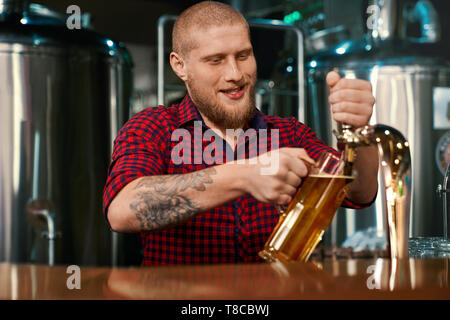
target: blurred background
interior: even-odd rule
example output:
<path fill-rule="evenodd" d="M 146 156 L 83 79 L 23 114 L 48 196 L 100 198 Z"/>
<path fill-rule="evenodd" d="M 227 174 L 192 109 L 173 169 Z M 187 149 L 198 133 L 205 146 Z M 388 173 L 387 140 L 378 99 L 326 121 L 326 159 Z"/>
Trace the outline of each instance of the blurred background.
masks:
<path fill-rule="evenodd" d="M 133 265 L 141 263 L 140 245 L 136 236 L 113 233 L 108 229 L 102 214 L 102 193 L 115 135 L 130 117 L 144 108 L 177 103 L 186 93 L 184 87 L 171 70 L 168 61 L 171 45 L 170 33 L 176 16 L 196 1 L 172 0 L 46 0 L 38 1 L 0 0 L 0 182 L 0 261 L 90 265 Z M 258 67 L 257 108 L 268 114 L 295 117 L 310 126 L 326 143 L 335 146 L 336 142 L 332 134 L 335 124 L 330 118 L 325 77 L 330 70 L 337 70 L 343 77 L 368 79 L 372 84 L 376 101 L 372 123 L 384 123 L 397 129 L 410 141 L 412 157 L 411 183 L 413 188 L 410 237 L 443 236 L 446 221 L 437 188 L 443 181 L 450 155 L 450 51 L 449 26 L 450 0 L 232 0 L 224 1 L 237 9 L 248 19 Z M 380 191 L 376 203 L 361 212 L 341 208 L 323 238 L 322 247 L 373 255 L 385 248 L 385 202 Z"/>

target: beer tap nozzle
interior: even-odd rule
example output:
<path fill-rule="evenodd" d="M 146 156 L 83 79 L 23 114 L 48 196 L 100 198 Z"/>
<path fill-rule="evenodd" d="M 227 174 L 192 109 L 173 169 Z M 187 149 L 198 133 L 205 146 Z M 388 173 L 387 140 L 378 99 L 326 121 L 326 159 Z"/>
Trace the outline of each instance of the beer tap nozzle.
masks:
<path fill-rule="evenodd" d="M 338 143 L 338 149 L 343 151 L 343 155 L 345 163 L 345 167 L 344 172 L 345 175 L 352 175 L 353 165 L 356 159 L 356 148 L 359 146 L 366 146 L 375 144 L 374 127 L 372 126 L 364 126 L 359 128 L 355 128 L 350 125 L 343 123 L 337 122 L 338 130 L 334 130 L 333 133 L 336 135 Z"/>

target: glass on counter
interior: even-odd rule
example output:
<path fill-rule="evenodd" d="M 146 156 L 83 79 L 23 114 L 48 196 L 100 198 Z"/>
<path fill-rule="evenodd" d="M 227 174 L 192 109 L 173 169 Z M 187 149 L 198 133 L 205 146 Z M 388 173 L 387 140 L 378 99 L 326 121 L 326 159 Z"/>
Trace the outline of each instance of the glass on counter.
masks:
<path fill-rule="evenodd" d="M 409 239 L 409 254 L 411 258 L 450 258 L 450 249 L 444 245 L 448 242 L 445 238 L 441 237 L 416 237 Z"/>

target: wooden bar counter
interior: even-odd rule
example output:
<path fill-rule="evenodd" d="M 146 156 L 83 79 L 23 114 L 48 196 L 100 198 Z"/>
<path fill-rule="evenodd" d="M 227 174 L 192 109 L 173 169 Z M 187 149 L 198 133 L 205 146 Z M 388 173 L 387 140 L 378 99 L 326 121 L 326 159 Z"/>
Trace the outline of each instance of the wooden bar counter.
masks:
<path fill-rule="evenodd" d="M 73 280 L 71 272 L 67 273 L 67 266 L 53 266 L 0 263 L 0 299 L 137 299 L 178 300 L 268 299 L 273 300 L 316 299 L 450 299 L 449 274 L 449 259 L 415 259 L 399 260 L 379 259 L 350 259 L 340 260 L 326 259 L 320 262 L 277 264 L 272 263 L 200 265 L 120 268 L 90 267 L 80 267 L 80 289 L 69 289 L 67 283 Z"/>

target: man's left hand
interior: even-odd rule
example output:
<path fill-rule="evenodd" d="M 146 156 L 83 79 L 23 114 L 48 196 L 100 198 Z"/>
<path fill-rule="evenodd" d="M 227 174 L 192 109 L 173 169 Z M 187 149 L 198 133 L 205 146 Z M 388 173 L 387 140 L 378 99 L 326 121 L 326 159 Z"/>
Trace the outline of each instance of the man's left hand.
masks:
<path fill-rule="evenodd" d="M 327 74 L 326 81 L 330 89 L 329 101 L 331 108 L 331 112 L 334 120 L 340 122 L 351 125 L 355 127 L 361 127 L 368 124 L 373 110 L 375 99 L 372 93 L 372 87 L 369 81 L 358 79 L 351 79 L 341 78 L 337 72 L 332 71 Z"/>

